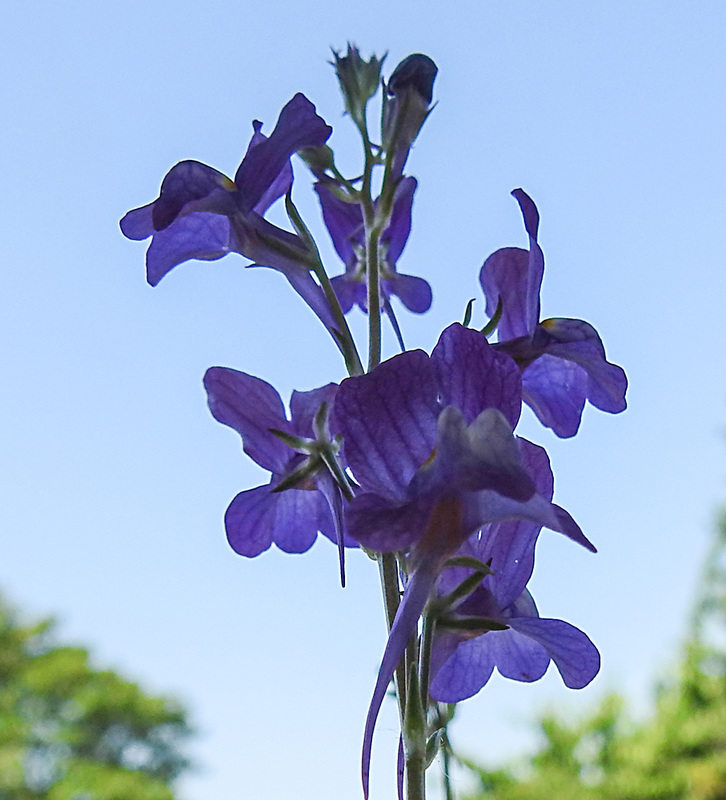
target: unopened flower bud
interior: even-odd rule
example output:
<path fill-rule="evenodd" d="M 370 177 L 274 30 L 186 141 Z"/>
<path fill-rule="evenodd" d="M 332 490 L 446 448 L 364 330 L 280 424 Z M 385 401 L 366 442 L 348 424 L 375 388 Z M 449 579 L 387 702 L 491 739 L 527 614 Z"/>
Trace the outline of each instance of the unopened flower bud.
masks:
<path fill-rule="evenodd" d="M 387 90 L 389 95 L 399 95 L 403 90 L 414 89 L 425 101 L 427 105 L 431 104 L 433 92 L 433 85 L 438 69 L 434 61 L 424 54 L 417 53 L 408 56 L 396 67 L 388 82 Z"/>
<path fill-rule="evenodd" d="M 438 69 L 431 58 L 423 54 L 412 54 L 406 58 L 396 67 L 387 84 L 383 110 L 382 129 L 383 146 L 390 159 L 389 164 L 394 177 L 400 176 L 411 146 L 430 111 L 433 92 L 433 85 Z"/>

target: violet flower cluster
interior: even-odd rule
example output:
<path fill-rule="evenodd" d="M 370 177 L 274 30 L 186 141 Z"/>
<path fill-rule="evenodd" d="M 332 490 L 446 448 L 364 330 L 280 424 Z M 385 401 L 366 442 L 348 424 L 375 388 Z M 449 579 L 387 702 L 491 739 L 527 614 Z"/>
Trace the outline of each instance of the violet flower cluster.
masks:
<path fill-rule="evenodd" d="M 599 672 L 599 653 L 586 634 L 566 621 L 541 617 L 529 591 L 538 537 L 544 527 L 595 553 L 595 548 L 568 512 L 553 503 L 553 476 L 545 450 L 515 433 L 524 402 L 559 437 L 572 437 L 580 427 L 585 401 L 611 414 L 624 410 L 627 382 L 623 369 L 607 361 L 601 338 L 589 323 L 574 319 L 539 319 L 544 256 L 538 241 L 539 212 L 523 189 L 515 189 L 529 248 L 506 247 L 485 258 L 479 277 L 490 319 L 482 330 L 453 321 L 441 333 L 429 352 L 406 349 L 394 304 L 420 315 L 430 308 L 433 294 L 426 279 L 397 269 L 411 231 L 416 179 L 404 173 L 413 144 L 432 108 L 436 65 L 427 55 L 411 54 L 382 80 L 383 59 L 364 60 L 354 46 L 333 58 L 346 110 L 364 142 L 364 163 L 360 176 L 347 179 L 338 169 L 328 142 L 333 131 L 301 93 L 286 103 L 269 138 L 255 120 L 250 145 L 233 179 L 198 161 L 181 161 L 164 176 L 157 200 L 127 213 L 120 226 L 129 239 L 152 238 L 146 255 L 147 279 L 154 287 L 171 269 L 190 259 L 213 261 L 233 252 L 282 273 L 326 328 L 343 357 L 348 377 L 315 389 L 293 392 L 288 413 L 277 391 L 263 379 L 226 367 L 209 368 L 204 383 L 212 416 L 240 434 L 245 454 L 270 473 L 269 484 L 241 491 L 225 511 L 225 526 L 230 546 L 241 555 L 254 558 L 274 544 L 286 553 L 305 553 L 321 533 L 337 545 L 341 580 L 345 584 L 345 548 L 359 548 L 378 563 L 390 629 L 363 732 L 362 775 L 364 796 L 368 797 L 371 750 L 377 715 L 392 680 L 400 712 L 399 795 L 414 800 L 425 797 L 424 774 L 442 740 L 442 704 L 455 704 L 481 691 L 495 670 L 508 679 L 526 682 L 540 680 L 552 661 L 569 688 L 584 688 Z M 294 205 L 292 156 L 297 154 L 311 171 L 324 222 L 343 270 L 331 279 L 311 231 Z M 368 319 L 367 368 L 345 317 L 356 308 Z M 402 353 L 383 361 L 381 320 L 388 318 Z M 274 226 L 264 216 L 272 204 L 283 197 L 291 229 Z M 368 103 L 382 90 L 381 129 L 375 137 L 369 131 Z"/>

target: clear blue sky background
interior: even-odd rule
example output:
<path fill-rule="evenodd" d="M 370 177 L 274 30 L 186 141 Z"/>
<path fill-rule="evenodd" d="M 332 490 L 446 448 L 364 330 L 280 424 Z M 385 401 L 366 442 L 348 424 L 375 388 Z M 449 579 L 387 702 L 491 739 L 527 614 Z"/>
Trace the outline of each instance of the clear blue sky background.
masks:
<path fill-rule="evenodd" d="M 183 800 L 356 798 L 361 728 L 385 638 L 375 568 L 362 556 L 350 558 L 349 588 L 339 590 L 334 548 L 323 540 L 302 558 L 271 551 L 252 562 L 233 555 L 223 538 L 222 515 L 233 494 L 265 479 L 242 455 L 236 435 L 214 422 L 206 408 L 200 379 L 209 365 L 233 366 L 271 381 L 284 395 L 342 378 L 342 363 L 315 319 L 272 270 L 244 270 L 241 257 L 181 266 L 153 290 L 144 283 L 144 245 L 123 240 L 116 223 L 127 209 L 152 200 L 168 167 L 193 157 L 233 175 L 257 117 L 269 132 L 283 103 L 303 90 L 335 130 L 332 143 L 353 173 L 358 152 L 327 61 L 330 49 L 357 40 L 364 53 L 389 51 L 389 68 L 413 50 L 429 53 L 441 67 L 435 93 L 439 102 L 407 166 L 420 179 L 413 232 L 399 268 L 426 277 L 434 287 L 434 308 L 423 319 L 400 314 L 409 345 L 429 348 L 478 292 L 480 262 L 498 246 L 527 244 L 512 189 L 522 185 L 538 202 L 546 260 L 543 313 L 587 319 L 599 328 L 611 359 L 625 367 L 630 377 L 629 410 L 616 418 L 588 409 L 579 437 L 561 443 L 527 417 L 521 431 L 548 448 L 556 474 L 556 496 L 601 550 L 597 557 L 546 531 L 540 541 L 533 590 L 542 614 L 568 619 L 588 632 L 603 652 L 603 671 L 589 689 L 570 693 L 554 672 L 532 687 L 496 679 L 477 698 L 463 705 L 452 735 L 464 754 L 494 760 L 532 745 L 531 717 L 544 704 L 589 708 L 605 691 L 622 690 L 645 710 L 652 678 L 666 674 L 680 639 L 716 509 L 724 497 L 726 398 L 723 339 L 726 274 L 723 251 L 726 119 L 724 104 L 726 8 L 719 0 L 687 0 L 372 2 L 238 2 L 41 0 L 7 5 L 0 20 L 2 309 L 2 480 L 0 588 L 27 613 L 58 615 L 65 638 L 91 646 L 99 663 L 119 668 L 151 690 L 176 694 L 188 704 L 199 734 L 191 753 L 201 766 L 180 785 Z M 373 799 L 392 797 L 397 722 L 391 708 L 382 717 L 374 758 Z M 337 270 L 302 168 L 294 194 Z"/>

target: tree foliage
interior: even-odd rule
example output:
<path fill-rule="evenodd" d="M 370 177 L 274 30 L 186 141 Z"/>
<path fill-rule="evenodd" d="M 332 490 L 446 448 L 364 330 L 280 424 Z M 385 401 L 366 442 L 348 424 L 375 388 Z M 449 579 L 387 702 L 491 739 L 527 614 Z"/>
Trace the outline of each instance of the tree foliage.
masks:
<path fill-rule="evenodd" d="M 638 725 L 630 721 L 624 699 L 613 695 L 604 699 L 596 710 L 578 722 L 567 721 L 552 713 L 539 721 L 542 743 L 538 751 L 526 760 L 501 769 L 487 770 L 465 760 L 480 786 L 469 800 L 542 800 L 549 797 L 559 800 L 725 800 L 726 791 L 726 516 L 723 517 L 708 554 L 687 640 L 682 651 L 674 679 L 658 688 L 653 714 Z"/>
<path fill-rule="evenodd" d="M 174 800 L 170 784 L 189 764 L 179 749 L 189 732 L 184 710 L 172 700 L 152 697 L 111 670 L 97 670 L 89 664 L 89 653 L 83 648 L 58 646 L 54 641 L 54 623 L 49 620 L 29 625 L 21 623 L 12 609 L 0 599 L 0 800 Z"/>

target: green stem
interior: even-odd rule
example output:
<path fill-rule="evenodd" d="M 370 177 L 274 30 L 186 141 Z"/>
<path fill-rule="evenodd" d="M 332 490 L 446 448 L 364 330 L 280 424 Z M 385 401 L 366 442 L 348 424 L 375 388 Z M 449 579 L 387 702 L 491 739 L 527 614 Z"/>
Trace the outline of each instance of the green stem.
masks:
<path fill-rule="evenodd" d="M 381 361 L 381 310 L 379 252 L 380 229 L 375 220 L 375 215 L 364 214 L 366 233 L 366 249 L 367 289 L 367 299 L 369 323 L 369 349 L 368 372 L 376 367 Z"/>
<path fill-rule="evenodd" d="M 351 332 L 344 314 L 326 271 L 316 243 L 313 237 L 292 200 L 289 191 L 285 197 L 285 204 L 288 215 L 296 230 L 307 245 L 312 255 L 310 262 L 311 268 L 318 280 L 327 300 L 339 330 L 340 337 L 335 337 L 343 355 L 349 375 L 362 375 L 364 370 Z"/>
<path fill-rule="evenodd" d="M 429 693 L 430 671 L 433 638 L 436 624 L 436 618 L 434 614 L 425 613 L 423 619 L 420 653 L 419 661 L 420 667 L 419 675 L 421 695 L 421 702 L 424 709 L 428 708 Z"/>
<path fill-rule="evenodd" d="M 417 755 L 406 759 L 405 780 L 406 800 L 425 800 L 426 795 L 425 786 L 425 757 Z"/>
<path fill-rule="evenodd" d="M 380 249 L 380 238 L 391 213 L 392 201 L 388 196 L 382 205 L 380 198 L 377 209 L 372 196 L 372 175 L 374 166 L 381 161 L 373 154 L 364 110 L 363 118 L 356 123 L 363 141 L 365 161 L 359 200 L 364 222 L 366 275 L 369 330 L 368 371 L 372 370 L 381 362 L 381 310 L 379 253 Z M 390 633 L 400 604 L 399 570 L 396 556 L 391 553 L 378 554 L 379 572 L 386 614 L 387 626 Z M 425 740 L 422 747 L 415 748 L 418 752 L 406 756 L 405 779 L 407 800 L 425 800 Z M 394 675 L 402 735 L 404 731 L 408 698 L 407 679 L 407 669 L 417 661 L 417 647 L 414 639 L 407 647 L 405 655 L 396 668 Z"/>
<path fill-rule="evenodd" d="M 369 345 L 368 372 L 378 365 L 381 359 L 381 323 L 379 245 L 382 231 L 381 218 L 375 207 L 372 196 L 372 173 L 377 160 L 373 155 L 371 142 L 367 129 L 365 114 L 357 125 L 363 141 L 364 151 L 364 168 L 362 184 L 360 192 L 360 203 L 364 221 L 365 239 L 365 251 L 367 282 L 367 297 L 369 328 Z"/>
<path fill-rule="evenodd" d="M 319 281 L 330 307 L 341 334 L 340 344 L 349 376 L 361 375 L 364 371 L 353 337 L 334 290 L 316 248 L 317 263 L 314 268 L 314 272 Z"/>

